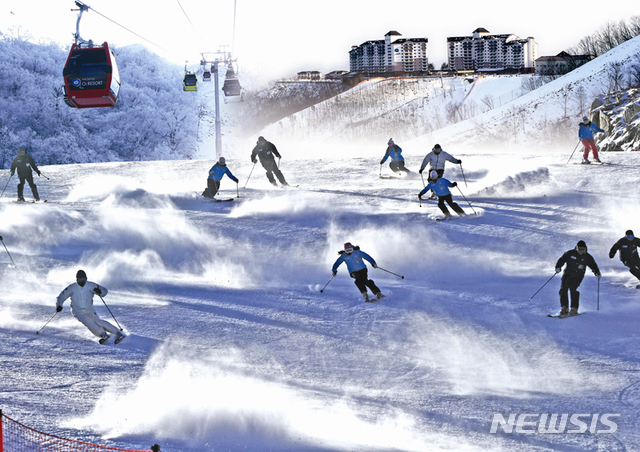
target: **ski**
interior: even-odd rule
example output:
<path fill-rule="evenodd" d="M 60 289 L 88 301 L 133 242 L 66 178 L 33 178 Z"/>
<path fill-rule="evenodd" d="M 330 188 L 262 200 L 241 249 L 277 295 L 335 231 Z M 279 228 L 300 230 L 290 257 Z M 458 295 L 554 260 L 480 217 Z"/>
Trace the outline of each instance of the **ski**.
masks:
<path fill-rule="evenodd" d="M 110 336 L 105 337 L 107 338 L 102 338 L 98 340 L 99 344 L 103 345 L 107 342 L 110 337 Z"/>
<path fill-rule="evenodd" d="M 225 202 L 229 202 L 234 201 L 234 198 L 231 198 L 227 199 L 213 199 L 210 201 L 218 203 Z"/>
<path fill-rule="evenodd" d="M 584 311 L 583 313 L 573 314 L 574 315 L 568 314 L 548 314 L 549 319 L 550 318 L 554 318 L 563 319 L 570 317 L 576 317 L 585 314 Z"/>
<path fill-rule="evenodd" d="M 114 341 L 115 344 L 119 344 L 126 336 L 121 334 L 114 340 Z"/>

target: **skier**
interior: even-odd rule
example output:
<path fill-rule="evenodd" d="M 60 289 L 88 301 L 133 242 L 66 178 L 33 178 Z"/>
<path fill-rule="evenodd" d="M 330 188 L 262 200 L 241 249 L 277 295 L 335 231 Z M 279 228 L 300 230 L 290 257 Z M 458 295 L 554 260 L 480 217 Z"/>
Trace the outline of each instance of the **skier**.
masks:
<path fill-rule="evenodd" d="M 39 177 L 41 174 L 32 157 L 26 154 L 26 148 L 22 147 L 18 149 L 18 154 L 13 161 L 11 165 L 11 176 L 13 176 L 17 168 L 19 183 L 17 187 L 17 191 L 18 201 L 24 202 L 23 192 L 25 180 L 27 181 L 31 189 L 35 202 L 40 200 L 37 188 L 33 180 L 32 170 L 35 170 Z"/>
<path fill-rule="evenodd" d="M 346 263 L 350 276 L 356 280 L 354 282 L 362 294 L 366 302 L 372 302 L 376 300 L 370 300 L 367 291 L 367 286 L 373 293 L 378 300 L 383 297 L 379 288 L 375 285 L 374 281 L 368 278 L 368 270 L 366 265 L 362 259 L 369 261 L 374 269 L 378 267 L 374 259 L 366 253 L 360 250 L 359 246 L 353 246 L 350 242 L 344 243 L 344 250 L 338 251 L 340 256 L 333 265 L 332 270 L 333 276 L 337 275 L 337 268 L 344 262 Z"/>
<path fill-rule="evenodd" d="M 593 137 L 595 132 L 597 132 L 606 133 L 601 129 L 590 121 L 587 116 L 584 116 L 582 122 L 579 127 L 579 137 L 584 147 L 582 164 L 588 164 L 592 163 L 588 159 L 590 148 L 592 151 L 595 162 L 601 163 Z"/>
<path fill-rule="evenodd" d="M 420 167 L 419 173 L 422 174 L 427 164 L 429 164 L 429 175 L 435 170 L 439 178 L 444 176 L 445 161 L 449 161 L 456 164 L 461 164 L 461 160 L 455 158 L 446 152 L 444 152 L 439 144 L 436 144 L 433 148 L 431 152 L 426 155 Z M 429 177 L 427 182 L 437 181 L 429 176 Z M 434 199 L 436 195 L 433 192 L 430 199 Z"/>
<path fill-rule="evenodd" d="M 577 315 L 579 306 L 579 294 L 578 289 L 584 277 L 587 265 L 591 269 L 596 277 L 600 279 L 601 275 L 598 266 L 593 258 L 587 251 L 586 243 L 582 240 L 577 242 L 575 249 L 569 250 L 560 257 L 555 266 L 556 273 L 560 273 L 564 264 L 567 264 L 562 277 L 559 294 L 561 307 L 560 315 Z M 571 309 L 569 312 L 569 291 L 571 295 Z"/>
<path fill-rule="evenodd" d="M 283 186 L 289 186 L 275 161 L 275 157 L 280 159 L 281 156 L 274 145 L 266 140 L 264 137 L 260 136 L 255 147 L 252 151 L 251 160 L 254 164 L 257 162 L 256 157 L 258 157 L 262 165 L 266 171 L 266 176 L 273 186 L 277 186 L 274 176 L 275 175 Z"/>
<path fill-rule="evenodd" d="M 430 174 L 430 181 L 427 185 L 418 195 L 419 199 L 422 199 L 423 194 L 432 189 L 438 198 L 438 206 L 444 214 L 447 220 L 451 218 L 451 215 L 445 204 L 446 201 L 452 209 L 459 215 L 462 216 L 467 215 L 464 211 L 457 203 L 453 202 L 451 193 L 448 187 L 453 187 L 457 186 L 457 182 L 451 182 L 447 179 L 443 177 L 438 177 L 437 171 L 433 170 Z"/>
<path fill-rule="evenodd" d="M 231 179 L 238 184 L 239 181 L 230 171 L 226 165 L 226 161 L 224 157 L 220 157 L 218 161 L 209 171 L 209 175 L 207 181 L 207 188 L 203 191 L 203 196 L 210 198 L 214 198 L 220 188 L 221 180 L 225 174 Z"/>
<path fill-rule="evenodd" d="M 384 156 L 379 165 L 383 165 L 388 158 L 392 158 L 391 159 L 389 166 L 392 171 L 398 173 L 401 171 L 408 173 L 411 171 L 405 168 L 405 164 L 404 159 L 402 155 L 402 149 L 390 138 L 388 142 L 388 147 Z"/>
<path fill-rule="evenodd" d="M 98 343 L 103 344 L 110 338 L 110 334 L 116 334 L 115 343 L 119 343 L 125 336 L 114 326 L 110 323 L 100 318 L 94 310 L 93 303 L 93 298 L 94 294 L 105 297 L 109 290 L 93 282 L 87 281 L 87 275 L 83 270 L 79 270 L 76 275 L 76 283 L 73 283 L 64 289 L 57 298 L 56 306 L 57 312 L 62 311 L 65 300 L 71 297 L 71 311 L 74 317 L 83 324 L 95 335 L 100 338 Z"/>
<path fill-rule="evenodd" d="M 620 260 L 636 278 L 640 279 L 640 258 L 638 252 L 638 247 L 640 247 L 640 239 L 635 237 L 632 230 L 627 230 L 624 237 L 620 239 L 614 244 L 609 253 L 609 258 L 613 258 L 618 250 L 620 253 Z M 635 288 L 640 289 L 640 284 Z"/>

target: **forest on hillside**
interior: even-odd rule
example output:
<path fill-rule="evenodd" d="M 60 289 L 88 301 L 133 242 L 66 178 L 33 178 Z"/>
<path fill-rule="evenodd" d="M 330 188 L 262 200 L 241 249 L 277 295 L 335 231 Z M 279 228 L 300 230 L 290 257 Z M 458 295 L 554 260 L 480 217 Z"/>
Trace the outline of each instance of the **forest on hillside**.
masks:
<path fill-rule="evenodd" d="M 0 38 L 0 168 L 8 168 L 19 147 L 25 146 L 38 164 L 51 164 L 192 158 L 196 146 L 199 118 L 203 111 L 195 96 L 182 90 L 182 71 L 180 67 L 168 63 L 143 47 L 137 45 L 116 49 L 116 56 L 123 84 L 116 106 L 112 108 L 75 109 L 67 106 L 63 99 L 63 81 L 62 72 L 68 52 L 53 44 L 35 44 L 21 38 L 4 36 Z"/>

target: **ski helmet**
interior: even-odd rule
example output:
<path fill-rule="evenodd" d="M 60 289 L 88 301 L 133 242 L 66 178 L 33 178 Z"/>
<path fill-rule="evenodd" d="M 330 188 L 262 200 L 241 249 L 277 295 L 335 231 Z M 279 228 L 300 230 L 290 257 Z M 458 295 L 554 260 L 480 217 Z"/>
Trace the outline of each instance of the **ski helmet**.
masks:
<path fill-rule="evenodd" d="M 220 157 L 218 163 L 223 166 L 227 165 L 226 164 L 226 161 L 224 157 Z"/>
<path fill-rule="evenodd" d="M 585 124 L 589 122 L 589 120 L 587 116 L 584 116 L 583 119 L 583 123 L 585 123 Z"/>
<path fill-rule="evenodd" d="M 430 177 L 432 180 L 436 180 L 438 179 L 438 175 L 437 171 L 434 170 L 430 172 Z"/>
<path fill-rule="evenodd" d="M 442 150 L 441 146 L 438 144 L 436 144 L 433 149 L 434 152 L 436 153 L 440 153 Z"/>
<path fill-rule="evenodd" d="M 76 280 L 79 286 L 83 287 L 85 284 L 87 280 L 87 276 L 85 272 L 82 270 L 78 270 L 77 274 L 76 275 Z"/>
<path fill-rule="evenodd" d="M 634 234 L 632 230 L 627 230 L 625 234 L 628 237 L 626 238 L 632 239 L 634 238 Z"/>
<path fill-rule="evenodd" d="M 576 250 L 581 254 L 587 251 L 587 247 L 586 243 L 582 240 L 581 240 L 579 241 L 578 241 L 576 246 Z"/>
<path fill-rule="evenodd" d="M 394 144 L 394 142 L 392 138 L 390 138 L 388 142 L 389 147 L 390 146 Z"/>
<path fill-rule="evenodd" d="M 262 136 L 261 135 L 258 139 L 258 142 L 264 142 L 266 141 L 264 137 Z"/>
<path fill-rule="evenodd" d="M 344 245 L 344 250 L 347 254 L 351 254 L 352 253 L 354 248 L 352 244 L 350 242 L 346 242 Z"/>
<path fill-rule="evenodd" d="M 24 147 L 20 147 L 18 150 L 18 153 L 21 154 L 25 154 L 26 152 L 25 148 Z"/>

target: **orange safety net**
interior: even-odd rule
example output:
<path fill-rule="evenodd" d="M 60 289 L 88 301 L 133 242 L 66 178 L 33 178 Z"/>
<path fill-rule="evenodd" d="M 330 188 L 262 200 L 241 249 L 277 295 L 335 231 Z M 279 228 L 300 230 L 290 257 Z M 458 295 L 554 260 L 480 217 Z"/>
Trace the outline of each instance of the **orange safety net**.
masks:
<path fill-rule="evenodd" d="M 26 426 L 6 416 L 0 410 L 0 452 L 104 452 L 113 451 L 136 452 L 149 452 L 143 451 L 96 445 L 76 440 L 63 438 L 41 432 Z"/>

